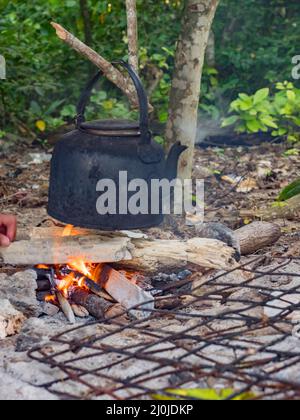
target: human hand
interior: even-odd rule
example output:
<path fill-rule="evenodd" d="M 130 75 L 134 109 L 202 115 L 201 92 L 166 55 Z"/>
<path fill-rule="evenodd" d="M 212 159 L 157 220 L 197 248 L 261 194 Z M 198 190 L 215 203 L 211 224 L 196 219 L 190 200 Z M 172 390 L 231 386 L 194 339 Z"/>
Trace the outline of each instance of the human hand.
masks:
<path fill-rule="evenodd" d="M 12 215 L 8 215 L 0 214 L 0 247 L 7 247 L 15 240 L 17 228 L 17 221 L 16 217 Z"/>

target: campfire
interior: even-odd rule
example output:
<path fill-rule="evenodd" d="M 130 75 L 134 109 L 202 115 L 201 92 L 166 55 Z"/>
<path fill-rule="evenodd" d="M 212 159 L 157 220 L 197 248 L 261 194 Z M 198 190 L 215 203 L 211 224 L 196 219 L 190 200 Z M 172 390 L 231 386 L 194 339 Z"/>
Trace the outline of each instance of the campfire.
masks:
<path fill-rule="evenodd" d="M 87 317 L 90 315 L 98 319 L 116 317 L 124 318 L 126 311 L 139 305 L 139 309 L 131 310 L 130 315 L 136 318 L 145 318 L 150 316 L 151 312 L 154 308 L 153 295 L 140 287 L 141 283 L 145 286 L 144 277 L 138 273 L 122 270 L 116 270 L 108 264 L 87 262 L 80 257 L 75 257 L 67 264 L 56 264 L 50 265 L 40 264 L 36 266 L 38 277 L 37 281 L 38 285 L 37 291 L 39 300 L 43 300 L 49 304 L 59 307 L 63 312 L 68 320 L 72 324 L 76 323 L 75 316 L 82 318 Z M 62 236 L 65 237 L 74 234 L 74 227 L 70 225 L 63 230 Z"/>

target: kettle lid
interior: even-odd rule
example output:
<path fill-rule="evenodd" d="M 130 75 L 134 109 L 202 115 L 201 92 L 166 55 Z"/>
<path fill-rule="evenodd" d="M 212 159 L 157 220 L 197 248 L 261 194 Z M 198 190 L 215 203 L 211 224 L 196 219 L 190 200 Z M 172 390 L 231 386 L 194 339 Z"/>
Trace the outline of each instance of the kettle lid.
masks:
<path fill-rule="evenodd" d="M 87 131 L 93 134 L 108 136 L 121 136 L 119 137 L 128 136 L 140 136 L 141 134 L 139 123 L 134 121 L 126 120 L 94 120 L 96 121 L 82 122 L 79 125 L 79 129 L 83 131 Z"/>

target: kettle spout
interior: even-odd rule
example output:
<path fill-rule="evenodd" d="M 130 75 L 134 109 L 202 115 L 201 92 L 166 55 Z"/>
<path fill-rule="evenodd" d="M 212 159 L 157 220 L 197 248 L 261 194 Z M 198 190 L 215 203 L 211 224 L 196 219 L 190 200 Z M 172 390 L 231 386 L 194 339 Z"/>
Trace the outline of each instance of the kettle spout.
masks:
<path fill-rule="evenodd" d="M 184 151 L 188 149 L 188 147 L 183 145 L 179 142 L 175 144 L 174 144 L 171 149 L 168 156 L 166 164 L 166 178 L 170 180 L 171 181 L 177 178 L 178 166 L 179 159 L 181 155 Z"/>

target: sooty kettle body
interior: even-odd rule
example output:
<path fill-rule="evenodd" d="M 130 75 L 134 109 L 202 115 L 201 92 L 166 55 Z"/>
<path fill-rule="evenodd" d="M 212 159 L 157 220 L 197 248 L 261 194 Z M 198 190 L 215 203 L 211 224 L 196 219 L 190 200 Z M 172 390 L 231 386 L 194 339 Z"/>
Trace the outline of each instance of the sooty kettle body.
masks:
<path fill-rule="evenodd" d="M 164 217 L 162 209 L 164 197 L 160 197 L 159 211 L 152 215 L 151 184 L 153 180 L 160 180 L 165 179 L 172 180 L 176 178 L 179 157 L 186 148 L 180 144 L 174 145 L 166 159 L 163 148 L 153 140 L 148 121 L 148 101 L 146 93 L 139 78 L 132 68 L 126 62 L 117 62 L 127 70 L 136 88 L 139 100 L 140 112 L 140 122 L 118 120 L 85 122 L 84 114 L 87 103 L 93 88 L 102 73 L 98 73 L 88 85 L 82 95 L 78 105 L 78 114 L 76 118 L 76 130 L 65 135 L 58 142 L 54 150 L 51 165 L 48 214 L 61 222 L 84 228 L 104 230 L 116 230 L 146 228 L 156 226 L 162 223 Z M 124 186 L 120 184 L 120 174 L 124 180 L 125 173 L 129 185 L 132 180 L 145 180 L 148 187 L 148 211 L 131 213 L 128 209 L 128 204 L 136 192 L 125 190 Z M 115 205 L 105 214 L 99 211 L 99 196 L 110 191 L 100 191 L 99 186 L 104 179 L 111 184 L 110 193 L 115 193 L 115 197 L 110 197 L 111 201 L 116 200 Z"/>

